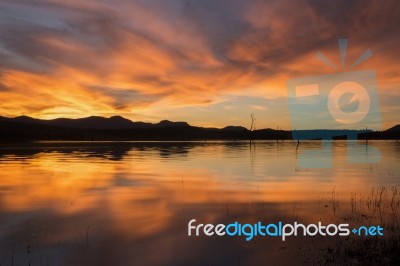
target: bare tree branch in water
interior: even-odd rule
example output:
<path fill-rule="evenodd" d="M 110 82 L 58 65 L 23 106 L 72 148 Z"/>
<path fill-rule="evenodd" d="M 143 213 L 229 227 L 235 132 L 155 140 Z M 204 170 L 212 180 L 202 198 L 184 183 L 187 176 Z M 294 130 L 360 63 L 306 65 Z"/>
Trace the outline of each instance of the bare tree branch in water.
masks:
<path fill-rule="evenodd" d="M 256 128 L 255 121 L 256 121 L 256 117 L 255 117 L 254 113 L 252 113 L 250 114 L 251 120 L 251 124 L 249 129 L 250 133 L 250 143 L 252 142 L 253 136 L 253 132 Z"/>

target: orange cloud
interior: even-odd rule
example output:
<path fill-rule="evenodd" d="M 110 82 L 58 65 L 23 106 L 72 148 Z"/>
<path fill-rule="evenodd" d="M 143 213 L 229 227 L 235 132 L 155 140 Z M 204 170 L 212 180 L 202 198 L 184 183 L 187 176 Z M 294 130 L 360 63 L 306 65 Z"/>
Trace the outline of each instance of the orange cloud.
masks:
<path fill-rule="evenodd" d="M 338 58 L 337 39 L 347 36 L 350 40 L 348 56 L 353 60 L 367 47 L 378 53 L 370 66 L 377 71 L 384 99 L 399 97 L 397 93 L 400 81 L 396 72 L 400 53 L 396 52 L 397 43 L 394 34 L 398 20 L 387 7 L 380 7 L 373 3 L 311 4 L 300 0 L 289 3 L 256 1 L 238 1 L 211 3 L 190 2 L 178 0 L 171 3 L 151 1 L 145 3 L 133 2 L 118 2 L 111 4 L 106 1 L 71 1 L 67 3 L 55 0 L 48 3 L 40 0 L 35 6 L 28 3 L 5 2 L 0 5 L 3 9 L 0 30 L 0 96 L 3 100 L 0 106 L 0 115 L 12 116 L 27 115 L 44 118 L 64 117 L 80 117 L 92 115 L 129 114 L 136 120 L 150 119 L 159 120 L 166 118 L 161 114 L 168 113 L 171 119 L 178 117 L 182 107 L 211 106 L 227 100 L 233 96 L 243 95 L 283 101 L 286 94 L 286 80 L 297 76 L 322 74 L 329 70 L 314 58 L 316 51 L 321 50 L 330 58 Z M 384 100 L 382 106 L 388 125 L 395 123 L 394 112 L 398 111 L 391 101 Z M 268 123 L 274 117 L 267 114 L 261 118 Z M 186 116 L 189 122 L 195 121 L 196 114 Z M 214 124 L 221 127 L 226 119 L 221 117 L 220 121 Z M 244 116 L 237 121 L 243 124 L 248 118 Z M 364 27 L 363 23 L 368 27 L 368 35 Z"/>

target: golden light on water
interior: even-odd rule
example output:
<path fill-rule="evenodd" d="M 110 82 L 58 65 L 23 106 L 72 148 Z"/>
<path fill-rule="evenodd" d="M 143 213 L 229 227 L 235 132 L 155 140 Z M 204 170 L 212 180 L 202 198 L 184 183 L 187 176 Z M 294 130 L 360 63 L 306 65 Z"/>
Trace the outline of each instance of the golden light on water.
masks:
<path fill-rule="evenodd" d="M 225 254 L 239 251 L 248 254 L 247 247 L 254 247 L 253 255 L 245 260 L 263 261 L 267 256 L 277 262 L 283 259 L 278 255 L 282 246 L 290 250 L 312 246 L 311 240 L 323 247 L 331 243 L 330 239 L 292 238 L 286 244 L 275 238 L 257 238 L 250 242 L 240 238 L 207 239 L 203 237 L 189 238 L 187 234 L 187 222 L 195 218 L 200 223 L 227 223 L 236 221 L 252 223 L 259 221 L 271 222 L 286 221 L 337 223 L 345 221 L 354 224 L 365 215 L 373 223 L 390 224 L 391 210 L 386 203 L 392 199 L 391 185 L 394 189 L 398 172 L 396 167 L 399 156 L 396 142 L 374 142 L 382 154 L 382 164 L 352 164 L 342 155 L 346 153 L 346 142 L 333 142 L 333 168 L 323 169 L 302 169 L 297 166 L 298 153 L 318 147 L 315 143 L 302 143 L 297 151 L 295 142 L 264 142 L 251 146 L 247 143 L 106 143 L 69 143 L 59 142 L 1 148 L 0 164 L 2 168 L 0 175 L 0 213 L 2 218 L 0 234 L 2 251 L 10 255 L 10 241 L 16 242 L 15 261 L 36 258 L 41 253 L 53 257 L 56 263 L 71 261 L 75 264 L 91 264 L 98 259 L 109 260 L 124 258 L 123 265 L 129 260 L 133 263 L 158 264 L 167 261 L 175 263 L 179 259 L 186 261 L 208 259 L 202 252 L 224 247 L 228 250 L 211 257 L 226 261 Z M 379 216 L 374 202 L 383 196 L 385 202 Z M 159 257 L 148 256 L 142 250 L 163 250 Z M 176 249 L 185 250 L 184 255 L 176 255 Z M 290 255 L 283 260 L 293 261 L 297 257 Z M 28 245 L 33 248 L 33 252 L 26 253 Z M 381 189 L 382 183 L 387 188 L 386 192 Z"/>

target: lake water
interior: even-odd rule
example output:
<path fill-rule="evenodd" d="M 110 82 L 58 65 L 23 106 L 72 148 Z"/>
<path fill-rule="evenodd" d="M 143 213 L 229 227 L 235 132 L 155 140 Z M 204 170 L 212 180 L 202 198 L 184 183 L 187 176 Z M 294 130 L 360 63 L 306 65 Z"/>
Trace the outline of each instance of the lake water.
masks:
<path fill-rule="evenodd" d="M 19 145 L 3 145 L 0 150 L 0 265 L 238 265 L 336 263 L 327 258 L 339 244 L 358 240 L 333 237 L 290 237 L 284 242 L 278 237 L 257 237 L 247 242 L 244 237 L 187 236 L 188 221 L 195 219 L 200 223 L 258 222 L 299 221 L 307 223 L 348 221 L 355 224 L 390 224 L 392 231 L 397 229 L 395 222 L 399 202 L 397 188 L 400 183 L 400 143 L 395 141 L 372 141 L 367 145 L 361 144 L 356 151 L 360 163 L 349 163 L 347 153 L 347 141 L 332 141 L 332 152 L 328 154 L 320 153 L 319 158 L 332 158 L 332 168 L 303 168 L 297 163 L 303 151 L 320 149 L 320 142 L 302 142 L 297 148 L 297 142 L 258 142 L 251 146 L 248 142 L 129 143 L 74 143 L 60 142 Z M 371 162 L 368 147 L 374 147 L 380 151 L 380 162 Z M 387 208 L 378 201 L 379 197 L 388 202 Z M 379 250 L 391 259 L 393 254 Z M 356 263 L 359 258 L 355 255 L 350 259 Z M 369 201 L 379 209 L 370 207 Z M 375 241 L 388 241 L 383 238 Z"/>

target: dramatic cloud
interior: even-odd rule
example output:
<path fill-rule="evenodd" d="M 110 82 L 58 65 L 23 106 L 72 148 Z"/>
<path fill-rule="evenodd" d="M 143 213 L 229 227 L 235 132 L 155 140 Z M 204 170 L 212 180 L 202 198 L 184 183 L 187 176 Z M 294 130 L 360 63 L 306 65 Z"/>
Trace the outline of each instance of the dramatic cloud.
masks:
<path fill-rule="evenodd" d="M 192 123 L 222 126 L 233 119 L 232 111 L 225 107 L 242 108 L 234 114 L 236 124 L 245 124 L 251 111 L 259 113 L 260 126 L 275 126 L 278 117 L 283 126 L 289 127 L 287 111 L 279 109 L 279 115 L 270 106 L 286 107 L 286 79 L 300 76 L 330 73 L 334 71 L 315 59 L 315 53 L 320 50 L 339 67 L 341 63 L 336 39 L 349 38 L 347 65 L 351 64 L 369 47 L 375 55 L 359 67 L 373 69 L 377 72 L 386 126 L 395 123 L 395 114 L 399 112 L 398 102 L 391 99 L 400 97 L 398 72 L 400 55 L 399 42 L 400 8 L 396 1 L 377 2 L 373 1 L 308 1 L 304 0 L 282 1 L 241 0 L 221 1 L 206 0 L 136 1 L 76 1 L 47 0 L 13 1 L 0 2 L 0 116 L 30 115 L 45 118 L 121 114 L 136 120 L 184 119 Z M 211 109 L 214 117 L 209 121 Z"/>

